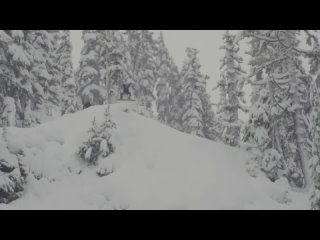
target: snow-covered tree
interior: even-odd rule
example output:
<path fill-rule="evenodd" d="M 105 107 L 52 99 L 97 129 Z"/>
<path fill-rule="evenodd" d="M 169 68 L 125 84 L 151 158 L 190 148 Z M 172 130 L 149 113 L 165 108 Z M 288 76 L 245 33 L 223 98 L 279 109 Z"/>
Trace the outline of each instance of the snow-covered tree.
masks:
<path fill-rule="evenodd" d="M 105 38 L 104 34 L 102 30 L 84 30 L 82 33 L 82 39 L 84 43 L 81 53 L 80 65 L 77 74 L 77 78 L 78 94 L 80 95 L 82 103 L 85 106 L 97 105 L 102 104 L 107 100 L 107 90 L 106 86 L 107 82 L 107 70 L 106 49 Z"/>
<path fill-rule="evenodd" d="M 1 116 L 1 120 L 2 126 L 15 126 L 16 124 L 16 109 L 15 102 L 14 98 L 10 97 L 4 97 L 3 102 L 3 107 Z"/>
<path fill-rule="evenodd" d="M 197 56 L 198 50 L 191 48 L 187 48 L 186 52 L 187 54 L 187 58 L 184 63 L 181 74 L 182 80 L 183 81 L 182 90 L 179 97 L 179 102 L 180 100 L 182 104 L 181 115 L 181 119 L 182 131 L 195 135 L 204 137 L 203 127 L 204 128 L 203 122 L 204 110 L 202 101 L 202 97 L 206 92 L 206 83 L 207 77 L 203 75 L 200 71 L 201 64 L 200 66 L 199 60 Z"/>
<path fill-rule="evenodd" d="M 128 45 L 128 49 L 130 56 L 130 71 L 133 79 L 135 83 L 135 95 L 139 104 L 144 106 L 148 110 L 152 113 L 152 105 L 155 98 L 154 94 L 154 90 L 157 79 L 156 71 L 157 69 L 155 57 L 156 51 L 156 46 L 155 42 L 153 38 L 153 34 L 148 30 L 127 30 L 126 32 Z"/>
<path fill-rule="evenodd" d="M 311 209 L 320 210 L 320 85 L 319 74 L 316 80 L 318 81 L 318 85 L 314 82 L 311 96 L 313 109 L 310 118 L 310 130 L 312 137 L 312 157 L 310 162 L 311 170 L 311 175 L 313 183 L 313 187 L 312 187 L 310 200 L 311 202 Z"/>
<path fill-rule="evenodd" d="M 27 170 L 26 165 L 22 164 L 23 156 L 23 152 L 13 153 L 9 150 L 7 142 L 7 135 L 8 133 L 7 128 L 3 128 L 2 133 L 0 137 L 0 203 L 9 203 L 14 200 L 20 197 L 24 189 L 24 185 L 26 181 L 27 174 Z"/>
<path fill-rule="evenodd" d="M 29 78 L 31 65 L 31 58 L 26 51 L 25 46 L 25 34 L 23 31 L 13 30 L 0 30 L 0 108 L 1 116 L 0 127 L 8 126 L 19 126 L 19 120 L 22 122 L 24 110 L 22 105 L 31 100 L 32 95 L 32 79 Z"/>
<path fill-rule="evenodd" d="M 170 107 L 169 103 L 170 91 L 170 77 L 172 73 L 172 68 L 171 64 L 172 62 L 169 53 L 168 49 L 166 48 L 162 32 L 161 31 L 157 45 L 157 53 L 156 57 L 157 63 L 157 69 L 158 81 L 156 85 L 156 90 L 157 96 L 156 103 L 158 115 L 158 120 L 167 124 Z"/>
<path fill-rule="evenodd" d="M 80 103 L 77 97 L 77 87 L 73 76 L 64 82 L 62 86 L 63 88 L 63 94 L 61 102 L 62 106 L 61 107 L 61 113 L 62 115 L 66 114 L 78 112 L 77 111 L 82 108 Z"/>
<path fill-rule="evenodd" d="M 0 87 L 0 108 L 4 109 L 6 107 L 6 112 L 16 112 L 15 117 L 15 125 L 21 127 L 26 127 L 43 121 L 43 115 L 50 116 L 50 112 L 55 105 L 57 105 L 58 98 L 54 89 L 55 81 L 50 73 L 49 55 L 51 47 L 52 41 L 51 35 L 46 30 L 0 30 L 1 58 L 0 62 L 1 68 L 0 74 L 1 78 Z M 13 108 L 13 104 L 9 104 L 14 98 L 15 108 Z M 7 109 L 10 105 L 10 110 Z"/>
<path fill-rule="evenodd" d="M 57 30 L 52 31 L 50 30 L 30 30 L 27 35 L 27 40 L 29 44 L 29 50 L 32 55 L 33 53 L 34 60 L 34 64 L 32 70 L 38 89 L 34 94 L 36 101 L 35 107 L 30 108 L 34 111 L 39 122 L 43 122 L 47 120 L 60 114 L 61 83 L 59 76 L 59 71 L 57 66 L 54 61 L 56 57 L 54 52 L 55 46 L 55 41 Z"/>
<path fill-rule="evenodd" d="M 320 54 L 316 57 L 312 57 L 309 61 L 310 67 L 310 74 L 314 76 L 314 78 L 310 87 L 310 99 L 312 108 L 310 116 L 310 123 L 309 130 L 311 134 L 312 142 L 312 149 L 311 153 L 310 166 L 312 183 L 311 196 L 310 194 L 311 209 L 316 210 L 320 210 Z M 313 41 L 308 42 L 309 45 L 313 45 L 313 51 L 319 53 L 320 53 L 320 46 L 319 39 L 313 35 L 314 36 Z"/>
<path fill-rule="evenodd" d="M 238 146 L 239 143 L 241 124 L 239 120 L 239 109 L 246 111 L 242 104 L 245 103 L 243 98 L 244 94 L 242 89 L 244 84 L 245 79 L 244 75 L 245 73 L 242 69 L 241 64 L 243 60 L 238 54 L 239 50 L 239 46 L 237 40 L 237 35 L 232 35 L 227 31 L 223 36 L 224 44 L 221 49 L 225 50 L 225 54 L 221 61 L 221 78 L 219 82 L 217 87 L 220 91 L 220 101 L 218 105 L 218 119 L 221 126 L 221 137 L 222 141 L 232 146 Z"/>
<path fill-rule="evenodd" d="M 203 108 L 203 114 L 202 118 L 203 124 L 203 133 L 205 138 L 216 141 L 219 139 L 220 140 L 217 130 L 218 121 L 214 112 L 212 108 L 212 103 L 210 99 L 210 95 L 207 93 L 205 93 L 201 95 L 202 104 Z"/>
<path fill-rule="evenodd" d="M 107 67 L 106 69 L 107 79 L 108 101 L 110 102 L 114 101 L 119 98 L 120 94 L 122 91 L 122 85 L 125 81 L 125 79 L 129 77 L 127 72 L 128 70 L 129 57 L 127 52 L 127 48 L 125 40 L 120 30 L 105 30 L 104 32 L 106 48 Z"/>
<path fill-rule="evenodd" d="M 77 92 L 76 85 L 73 72 L 72 55 L 72 48 L 70 40 L 70 30 L 61 30 L 56 33 L 55 41 L 54 56 L 54 63 L 57 68 L 58 72 L 57 71 L 57 76 L 60 81 L 61 93 L 61 103 L 60 101 L 61 109 L 61 113 L 62 115 L 75 112 L 81 108 L 77 98 Z"/>
<path fill-rule="evenodd" d="M 251 71 L 250 78 L 255 77 L 255 80 L 251 81 L 253 88 L 252 106 L 250 110 L 250 116 L 249 121 L 245 129 L 245 142 L 253 144 L 258 152 L 256 155 L 256 161 L 261 169 L 273 180 L 275 180 L 282 176 L 286 177 L 292 185 L 299 186 L 310 186 L 310 174 L 308 168 L 308 161 L 310 157 L 310 137 L 307 131 L 307 118 L 310 107 L 310 103 L 308 100 L 308 91 L 310 84 L 310 78 L 306 73 L 299 58 L 301 54 L 296 49 L 299 44 L 298 37 L 299 31 L 293 30 L 249 30 L 244 32 L 244 35 L 251 38 L 249 54 L 252 58 L 249 64 L 251 65 Z"/>
<path fill-rule="evenodd" d="M 182 126 L 180 117 L 181 115 L 181 111 L 183 102 L 179 99 L 179 97 L 183 88 L 183 79 L 181 78 L 179 70 L 171 57 L 170 59 L 170 70 L 168 78 L 169 91 L 168 104 L 169 106 L 167 118 L 167 124 L 173 128 L 182 131 Z"/>
<path fill-rule="evenodd" d="M 110 111 L 108 106 L 105 111 L 104 118 L 105 116 L 103 123 L 98 127 L 95 117 L 91 127 L 88 132 L 89 136 L 89 139 L 83 143 L 79 150 L 78 154 L 82 160 L 88 163 L 88 165 L 97 165 L 100 159 L 107 157 L 114 152 L 115 148 L 112 138 L 113 134 L 113 131 L 116 127 L 115 123 L 111 119 Z"/>

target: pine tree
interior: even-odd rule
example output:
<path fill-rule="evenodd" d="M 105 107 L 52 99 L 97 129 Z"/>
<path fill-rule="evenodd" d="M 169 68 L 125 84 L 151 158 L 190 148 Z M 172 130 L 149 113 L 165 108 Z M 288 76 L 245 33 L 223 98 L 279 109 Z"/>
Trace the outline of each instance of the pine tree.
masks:
<path fill-rule="evenodd" d="M 19 96 L 19 92 L 26 98 L 30 98 L 30 90 L 24 89 L 24 85 L 19 81 L 15 80 L 23 73 L 21 72 L 27 68 L 25 67 L 30 65 L 30 62 L 25 53 L 23 46 L 24 33 L 22 31 L 18 32 L 14 32 L 10 30 L 0 30 L 0 108 L 1 116 L 0 127 L 11 126 L 17 125 L 16 118 L 17 120 L 16 106 L 16 102 L 18 103 L 20 101 Z M 17 64 L 18 61 L 21 64 Z M 13 117 L 14 121 L 11 121 Z M 14 105 L 11 103 L 14 102 Z"/>
<path fill-rule="evenodd" d="M 35 112 L 37 120 L 40 122 L 43 122 L 54 117 L 59 114 L 60 110 L 59 105 L 60 105 L 61 91 L 61 84 L 58 73 L 58 69 L 54 62 L 54 47 L 55 39 L 57 32 L 56 30 L 52 31 L 46 30 L 30 30 L 27 36 L 27 40 L 29 44 L 29 50 L 31 54 L 33 54 L 35 63 L 32 69 L 32 72 L 35 78 L 34 80 L 38 91 L 35 92 L 36 102 L 35 106 L 31 109 Z"/>
<path fill-rule="evenodd" d="M 157 59 L 157 69 L 158 81 L 156 85 L 156 89 L 157 95 L 156 103 L 158 115 L 158 120 L 164 123 L 167 123 L 168 119 L 169 111 L 170 107 L 169 103 L 170 87 L 170 77 L 172 69 L 171 68 L 171 59 L 169 55 L 168 49 L 166 48 L 162 32 L 161 31 L 157 45 L 157 49 L 158 47 L 156 61 Z"/>
<path fill-rule="evenodd" d="M 152 105 L 155 98 L 154 94 L 154 90 L 157 79 L 156 70 L 157 70 L 155 58 L 156 47 L 155 42 L 153 38 L 153 34 L 147 30 L 127 30 L 126 34 L 128 43 L 128 49 L 130 56 L 131 61 L 130 62 L 131 67 L 130 68 L 131 76 L 135 83 L 135 95 L 139 104 L 145 107 L 148 111 L 152 112 Z"/>
<path fill-rule="evenodd" d="M 217 130 L 217 127 L 218 123 L 214 112 L 212 108 L 212 105 L 209 94 L 207 93 L 205 93 L 201 95 L 202 104 L 204 113 L 202 117 L 203 125 L 203 131 L 204 137 L 211 140 L 216 141 L 220 138 L 219 137 Z"/>
<path fill-rule="evenodd" d="M 84 41 L 84 45 L 81 54 L 80 66 L 77 75 L 78 94 L 80 95 L 82 103 L 85 106 L 97 105 L 102 104 L 107 100 L 107 91 L 106 87 L 107 83 L 107 73 L 106 46 L 104 41 L 105 37 L 102 30 L 84 30 L 82 33 L 82 40 Z"/>
<path fill-rule="evenodd" d="M 48 38 L 48 40 L 51 46 L 48 48 L 47 67 L 49 73 L 52 77 L 51 81 L 49 82 L 50 88 L 51 91 L 54 92 L 54 96 L 52 102 L 58 112 L 60 112 L 61 104 L 61 100 L 64 95 L 63 92 L 63 86 L 62 88 L 64 74 L 62 71 L 63 67 L 64 68 L 59 61 L 61 57 L 61 53 L 57 50 L 60 48 L 61 44 L 61 37 L 62 31 L 58 30 L 47 30 Z"/>
<path fill-rule="evenodd" d="M 104 117 L 105 118 L 102 124 L 98 126 L 94 117 L 91 128 L 88 130 L 89 135 L 89 139 L 83 143 L 79 150 L 78 154 L 82 160 L 88 163 L 88 165 L 97 165 L 100 159 L 107 157 L 114 152 L 115 148 L 114 144 L 112 139 L 113 131 L 116 127 L 115 123 L 111 119 L 110 111 L 108 106 L 105 111 Z"/>
<path fill-rule="evenodd" d="M 43 96 L 43 90 L 41 85 L 37 81 L 34 69 L 42 59 L 38 59 L 37 51 L 30 42 L 29 39 L 32 32 L 31 30 L 0 30 L 0 101 L 0 108 L 1 112 L 6 114 L 10 113 L 10 117 L 1 114 L 2 121 L 0 122 L 0 126 L 12 126 L 25 127 L 38 122 L 38 121 L 34 115 L 34 109 L 39 100 L 39 96 Z"/>
<path fill-rule="evenodd" d="M 77 98 L 77 92 L 75 80 L 73 72 L 72 57 L 72 49 L 70 39 L 70 30 L 62 30 L 57 33 L 55 40 L 56 44 L 54 51 L 54 64 L 58 67 L 58 71 L 57 75 L 61 82 L 62 93 L 61 100 L 61 113 L 62 115 L 75 112 L 81 108 L 80 104 Z"/>
<path fill-rule="evenodd" d="M 218 105 L 218 118 L 221 125 L 221 138 L 223 142 L 232 146 L 238 146 L 239 143 L 241 124 L 239 120 L 239 109 L 245 110 L 241 103 L 245 103 L 243 98 L 244 94 L 242 90 L 245 78 L 244 77 L 245 72 L 241 69 L 242 58 L 238 56 L 239 48 L 236 37 L 236 35 L 231 35 L 228 31 L 223 35 L 224 44 L 221 49 L 225 50 L 225 54 L 221 61 L 221 65 L 220 69 L 222 69 L 221 78 L 217 86 L 220 90 L 220 101 Z"/>
<path fill-rule="evenodd" d="M 314 80 L 310 87 L 310 99 L 312 110 L 310 116 L 310 130 L 312 141 L 312 147 L 310 163 L 311 177 L 313 182 L 311 192 L 310 199 L 311 205 L 311 209 L 316 210 L 320 210 L 320 56 L 311 58 L 309 62 L 310 66 L 310 74 L 314 76 Z M 313 51 L 319 54 L 320 50 L 320 46 L 318 38 L 315 37 L 313 41 L 308 42 L 309 45 L 313 45 Z"/>
<path fill-rule="evenodd" d="M 252 143 L 258 151 L 256 155 L 256 161 L 262 170 L 274 181 L 282 176 L 286 176 L 291 184 L 300 187 L 305 186 L 309 186 L 310 182 L 309 172 L 307 168 L 310 150 L 309 142 L 310 138 L 307 132 L 307 125 L 305 121 L 307 118 L 310 102 L 308 102 L 308 90 L 310 83 L 310 79 L 303 68 L 299 58 L 300 54 L 294 50 L 300 42 L 297 39 L 298 31 L 290 30 L 256 30 L 252 31 L 245 31 L 246 35 L 251 37 L 251 49 L 249 53 L 252 57 L 250 64 L 252 67 L 251 77 L 255 76 L 256 80 L 252 82 L 254 89 L 249 121 L 245 129 L 245 136 L 244 141 L 248 143 Z"/>
<path fill-rule="evenodd" d="M 314 82 L 311 96 L 313 109 L 310 118 L 310 131 L 312 135 L 312 157 L 310 162 L 311 168 L 311 175 L 313 183 L 313 187 L 312 187 L 310 199 L 311 203 L 311 209 L 320 210 L 320 84 L 316 85 L 316 82 Z M 316 80 L 320 81 L 319 78 L 320 75 L 318 75 Z"/>
<path fill-rule="evenodd" d="M 128 76 L 127 69 L 127 65 L 129 60 L 126 51 L 126 44 L 123 36 L 120 30 L 105 30 L 105 38 L 107 49 L 107 77 L 108 81 L 107 85 L 108 93 L 108 101 L 111 102 L 116 100 L 119 96 L 122 91 L 122 85 Z"/>
<path fill-rule="evenodd" d="M 170 58 L 170 70 L 168 78 L 168 87 L 169 91 L 168 104 L 169 106 L 167 120 L 167 124 L 173 128 L 182 131 L 182 125 L 180 117 L 183 103 L 179 97 L 183 88 L 183 80 L 180 73 L 178 68 L 174 62 L 172 58 Z"/>
<path fill-rule="evenodd" d="M 197 57 L 198 51 L 195 49 L 187 48 L 186 52 L 187 54 L 187 58 L 183 66 L 181 76 L 182 74 L 183 87 L 179 97 L 179 102 L 180 100 L 182 104 L 181 120 L 182 130 L 187 133 L 195 135 L 204 137 L 204 127 L 203 122 L 204 110 L 202 101 L 202 97 L 206 92 L 206 83 L 207 77 L 202 75 L 200 71 L 201 66 Z"/>

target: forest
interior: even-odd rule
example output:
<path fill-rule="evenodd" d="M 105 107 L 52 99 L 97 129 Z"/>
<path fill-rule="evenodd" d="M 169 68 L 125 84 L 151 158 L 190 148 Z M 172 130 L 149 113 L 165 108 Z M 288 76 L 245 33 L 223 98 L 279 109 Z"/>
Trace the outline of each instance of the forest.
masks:
<path fill-rule="evenodd" d="M 320 210 L 320 33 L 316 30 L 253 30 L 225 31 L 220 49 L 224 53 L 220 63 L 220 78 L 213 90 L 208 88 L 209 76 L 203 73 L 198 50 L 190 47 L 185 50 L 185 60 L 179 69 L 167 47 L 163 32 L 156 38 L 151 30 L 82 30 L 82 46 L 78 68 L 73 67 L 72 44 L 69 30 L 0 30 L 0 209 L 15 203 L 20 204 L 25 197 L 30 203 L 35 196 L 29 190 L 41 185 L 37 191 L 44 193 L 48 183 L 58 189 L 63 188 L 63 179 L 74 175 L 79 177 L 78 186 L 88 178 L 102 190 L 104 185 L 109 190 L 102 194 L 112 209 L 148 208 L 197 209 L 244 208 L 238 200 L 225 206 L 213 197 L 215 186 L 213 179 L 228 179 L 230 172 L 241 175 L 242 188 L 256 179 L 265 179 L 272 186 L 285 185 L 284 196 L 274 202 L 284 204 L 290 192 L 293 199 L 303 198 L 303 209 Z M 203 195 L 208 200 L 202 203 L 191 191 L 184 190 L 188 200 L 179 200 L 183 194 L 172 197 L 174 190 L 167 181 L 160 176 L 160 169 L 174 181 L 183 181 L 188 178 L 186 172 L 192 175 L 193 167 L 198 174 L 189 183 L 203 185 Z M 142 173 L 144 181 L 156 178 L 164 184 L 159 193 L 136 176 L 134 182 L 138 185 L 137 192 L 148 192 L 149 198 L 139 199 L 127 189 L 130 183 L 123 180 L 130 177 L 130 170 Z M 257 200 L 256 208 L 278 208 L 274 203 L 265 205 L 265 200 Z M 139 164 L 159 170 L 153 174 L 144 173 Z M 244 44 L 248 50 L 244 53 L 250 62 L 244 62 L 241 48 Z M 186 148 L 195 149 L 196 153 L 189 159 Z M 166 201 L 152 199 L 158 195 L 168 195 Z M 212 102 L 212 94 L 220 97 L 218 102 Z M 67 187 L 60 194 L 66 194 L 65 200 L 70 193 Z M 176 189 L 185 189 L 185 185 L 176 183 Z M 243 166 L 238 166 L 237 158 L 241 158 Z M 29 203 L 20 208 L 33 208 Z M 98 196 L 92 205 L 98 206 Z M 52 208 L 51 202 L 42 208 Z M 79 203 L 79 208 L 90 208 L 86 206 Z M 180 177 L 175 178 L 173 168 Z M 244 120 L 240 114 L 244 114 L 248 117 Z M 233 169 L 232 164 L 243 171 Z M 89 184 L 86 191 L 92 191 Z M 216 172 L 219 166 L 222 172 Z"/>

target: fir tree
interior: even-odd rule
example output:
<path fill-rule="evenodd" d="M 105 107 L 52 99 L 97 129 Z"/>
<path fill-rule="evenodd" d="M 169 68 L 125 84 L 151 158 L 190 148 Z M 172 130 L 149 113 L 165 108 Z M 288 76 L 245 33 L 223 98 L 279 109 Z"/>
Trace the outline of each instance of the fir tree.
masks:
<path fill-rule="evenodd" d="M 62 94 L 61 105 L 61 113 L 62 115 L 75 112 L 81 108 L 79 101 L 78 103 L 76 85 L 73 72 L 72 57 L 72 49 L 70 39 L 70 30 L 61 30 L 57 35 L 56 39 L 57 45 L 55 48 L 55 64 L 58 68 L 58 74 L 61 81 Z"/>
<path fill-rule="evenodd" d="M 38 91 L 34 92 L 36 99 L 35 106 L 31 109 L 34 111 L 39 122 L 47 121 L 47 119 L 50 119 L 60 112 L 59 105 L 60 107 L 61 89 L 61 84 L 58 73 L 58 69 L 54 62 L 54 47 L 55 39 L 57 31 L 39 30 L 30 30 L 27 36 L 27 40 L 29 44 L 29 50 L 31 54 L 33 54 L 35 63 L 32 69 L 32 72 L 35 78 L 34 80 Z"/>
<path fill-rule="evenodd" d="M 91 128 L 88 130 L 89 135 L 89 139 L 83 143 L 79 150 L 78 154 L 82 160 L 88 163 L 88 165 L 97 165 L 100 159 L 107 157 L 114 152 L 115 148 L 112 139 L 113 130 L 117 127 L 112 121 L 108 105 L 105 111 L 104 117 L 105 118 L 102 124 L 98 126 L 94 117 Z"/>
<path fill-rule="evenodd" d="M 310 87 L 310 99 L 312 110 L 310 116 L 310 130 L 312 141 L 312 149 L 310 163 L 311 176 L 313 184 L 312 183 L 311 196 L 310 194 L 311 209 L 316 210 L 320 210 L 320 56 L 316 57 L 312 57 L 309 62 L 310 64 L 310 74 L 314 75 L 314 79 Z M 320 52 L 320 47 L 318 38 L 314 37 L 313 40 L 309 40 L 308 44 L 313 46 L 313 50 L 316 54 Z"/>
<path fill-rule="evenodd" d="M 28 71 L 31 64 L 23 45 L 24 43 L 24 31 L 0 30 L 0 108 L 1 116 L 0 127 L 4 127 L 10 125 L 16 126 L 19 115 L 23 115 L 23 109 L 17 109 L 23 97 L 27 100 L 31 98 L 31 94 L 32 90 L 30 89 L 31 83 L 31 79 L 26 82 L 21 81 L 23 73 L 29 73 Z M 12 117 L 13 115 L 14 121 L 12 122 Z M 9 117 L 8 113 L 11 113 Z M 11 103 L 14 102 L 14 105 Z"/>
<path fill-rule="evenodd" d="M 206 83 L 207 77 L 202 75 L 200 71 L 201 66 L 197 57 L 198 51 L 195 49 L 187 48 L 186 52 L 187 54 L 187 58 L 183 66 L 181 76 L 182 74 L 183 87 L 179 97 L 179 99 L 183 105 L 182 104 L 181 119 L 181 123 L 183 131 L 191 134 L 204 137 L 204 127 L 203 122 L 204 110 L 203 106 L 202 97 L 206 92 Z"/>
<path fill-rule="evenodd" d="M 0 108 L 1 112 L 7 114 L 10 112 L 10 122 L 7 116 L 2 116 L 2 121 L 0 122 L 0 126 L 14 125 L 20 127 L 26 127 L 37 123 L 38 121 L 34 115 L 34 110 L 36 104 L 40 102 L 39 98 L 44 96 L 43 88 L 38 82 L 35 74 L 34 69 L 42 59 L 38 59 L 37 51 L 29 41 L 32 30 L 0 30 L 0 100 Z M 14 121 L 12 120 L 14 116 Z"/>
<path fill-rule="evenodd" d="M 221 78 L 217 86 L 220 90 L 220 101 L 218 105 L 218 118 L 221 125 L 221 138 L 223 142 L 232 146 L 238 146 L 239 144 L 240 132 L 241 124 L 239 120 L 239 109 L 246 111 L 242 104 L 244 100 L 243 96 L 244 96 L 242 89 L 245 78 L 244 77 L 245 72 L 241 69 L 242 58 L 238 56 L 239 47 L 237 42 L 236 35 L 231 35 L 228 31 L 223 35 L 224 44 L 221 49 L 225 50 L 225 54 L 221 61 L 221 65 L 220 69 L 222 69 Z"/>
<path fill-rule="evenodd" d="M 107 68 L 108 88 L 107 86 L 108 92 L 108 96 L 109 102 L 114 101 L 117 99 L 122 91 L 122 86 L 128 76 L 127 69 L 127 65 L 129 60 L 126 51 L 126 44 L 122 34 L 121 34 L 120 30 L 105 30 L 105 39 L 107 47 Z"/>
<path fill-rule="evenodd" d="M 105 38 L 102 30 L 84 30 L 82 34 L 82 40 L 84 41 L 84 45 L 81 54 L 80 66 L 77 75 L 78 94 L 80 95 L 82 103 L 85 106 L 97 105 L 102 104 L 106 101 L 107 97 L 107 91 L 106 87 L 107 81 L 107 72 L 106 70 L 107 66 L 105 54 L 106 54 L 106 46 L 104 43 Z"/>
<path fill-rule="evenodd" d="M 320 83 L 318 87 L 314 81 L 311 97 L 313 109 L 310 118 L 310 131 L 312 135 L 312 155 L 310 163 L 311 169 L 311 175 L 313 183 L 313 187 L 312 187 L 310 199 L 311 203 L 311 209 L 320 210 Z M 319 75 L 316 77 L 319 78 Z"/>
<path fill-rule="evenodd" d="M 157 69 L 158 81 L 156 85 L 156 89 L 157 95 L 156 103 L 158 115 L 158 120 L 162 122 L 167 123 L 168 119 L 170 104 L 169 106 L 170 84 L 170 77 L 172 69 L 171 70 L 171 65 L 170 58 L 168 50 L 165 45 L 162 32 L 161 31 L 157 45 L 157 58 L 156 56 L 157 62 Z"/>
<path fill-rule="evenodd" d="M 212 105 L 209 94 L 207 93 L 205 93 L 201 95 L 202 104 L 203 108 L 203 112 L 204 112 L 202 117 L 203 127 L 203 133 L 205 138 L 216 141 L 220 138 L 219 137 L 217 130 L 217 127 L 218 123 L 214 112 L 212 108 Z"/>
<path fill-rule="evenodd" d="M 310 103 L 308 100 L 308 91 L 310 79 L 303 68 L 299 58 L 300 54 L 294 50 L 300 42 L 297 39 L 298 31 L 288 30 L 256 30 L 244 32 L 246 35 L 251 37 L 251 49 L 249 53 L 252 57 L 250 64 L 252 67 L 251 77 L 256 77 L 256 80 L 250 82 L 254 85 L 253 104 L 250 111 L 250 118 L 249 122 L 245 128 L 245 142 L 253 143 L 258 151 L 256 155 L 256 160 L 261 169 L 273 180 L 275 180 L 282 176 L 286 176 L 291 184 L 297 186 L 309 186 L 310 182 L 309 172 L 307 167 L 310 152 L 310 148 L 309 144 L 310 140 L 307 130 L 307 126 L 304 120 L 307 116 Z"/>
<path fill-rule="evenodd" d="M 139 104 L 144 106 L 148 111 L 152 112 L 152 105 L 155 98 L 154 94 L 154 90 L 157 79 L 156 70 L 157 70 L 155 58 L 156 46 L 151 32 L 147 30 L 129 30 L 126 32 L 128 44 L 128 50 L 130 54 L 130 70 L 131 76 L 135 83 L 135 95 Z"/>
<path fill-rule="evenodd" d="M 172 58 L 170 58 L 170 70 L 168 78 L 168 91 L 169 89 L 168 106 L 169 106 L 167 118 L 167 124 L 173 128 L 182 131 L 182 125 L 180 117 L 183 103 L 179 97 L 183 88 L 183 79 L 182 79 L 178 68 L 174 62 Z"/>

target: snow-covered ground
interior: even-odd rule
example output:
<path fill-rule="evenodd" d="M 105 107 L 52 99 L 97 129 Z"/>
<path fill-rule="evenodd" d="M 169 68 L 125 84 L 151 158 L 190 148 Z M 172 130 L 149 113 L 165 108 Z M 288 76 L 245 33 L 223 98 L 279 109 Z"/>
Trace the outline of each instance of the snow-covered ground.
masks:
<path fill-rule="evenodd" d="M 96 173 L 97 168 L 84 166 L 79 160 L 76 155 L 79 145 L 84 141 L 94 116 L 97 118 L 98 123 L 102 121 L 105 106 L 96 106 L 72 115 L 67 115 L 55 121 L 46 123 L 34 128 L 28 129 L 9 128 L 9 143 L 11 148 L 24 148 L 27 156 L 27 162 L 32 171 L 42 177 L 39 181 L 30 176 L 23 197 L 7 205 L 0 204 L 0 209 L 308 209 L 308 203 L 307 194 L 292 192 L 284 181 L 273 183 L 265 178 L 251 178 L 245 170 L 245 162 L 249 155 L 243 150 L 233 148 L 197 137 L 178 132 L 151 119 L 142 116 L 131 110 L 125 112 L 128 102 L 123 102 L 111 106 L 112 117 L 117 126 L 114 138 L 116 145 L 116 152 L 101 162 L 99 167 L 114 171 L 110 175 L 103 177 L 98 177 Z"/>

